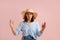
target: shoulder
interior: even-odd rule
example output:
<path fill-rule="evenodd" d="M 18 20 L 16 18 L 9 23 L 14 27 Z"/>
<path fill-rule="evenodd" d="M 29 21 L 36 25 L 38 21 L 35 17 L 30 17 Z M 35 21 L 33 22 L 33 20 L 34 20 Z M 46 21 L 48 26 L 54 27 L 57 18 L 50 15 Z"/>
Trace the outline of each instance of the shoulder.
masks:
<path fill-rule="evenodd" d="M 18 25 L 23 25 L 24 23 L 24 21 L 22 21 L 18 23 L 20 24 Z"/>

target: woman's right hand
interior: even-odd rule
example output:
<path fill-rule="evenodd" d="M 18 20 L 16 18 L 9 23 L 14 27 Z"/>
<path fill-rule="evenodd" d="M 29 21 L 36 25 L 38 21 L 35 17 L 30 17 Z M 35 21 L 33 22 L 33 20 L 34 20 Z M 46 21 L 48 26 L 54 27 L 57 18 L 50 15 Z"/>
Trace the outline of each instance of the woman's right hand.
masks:
<path fill-rule="evenodd" d="M 13 27 L 14 25 L 14 21 L 10 19 L 9 23 L 10 27 Z"/>
<path fill-rule="evenodd" d="M 14 21 L 10 19 L 9 24 L 12 31 L 15 36 L 16 34 L 16 32 L 14 31 L 16 31 L 14 27 Z"/>

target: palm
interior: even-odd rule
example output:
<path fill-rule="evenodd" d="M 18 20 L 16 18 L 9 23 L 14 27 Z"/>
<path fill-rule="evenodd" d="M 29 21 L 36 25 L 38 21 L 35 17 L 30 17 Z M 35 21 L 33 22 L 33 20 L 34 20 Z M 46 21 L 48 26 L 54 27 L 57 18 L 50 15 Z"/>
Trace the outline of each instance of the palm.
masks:
<path fill-rule="evenodd" d="M 42 27 L 44 30 L 46 26 L 46 22 L 45 21 L 42 25 Z"/>

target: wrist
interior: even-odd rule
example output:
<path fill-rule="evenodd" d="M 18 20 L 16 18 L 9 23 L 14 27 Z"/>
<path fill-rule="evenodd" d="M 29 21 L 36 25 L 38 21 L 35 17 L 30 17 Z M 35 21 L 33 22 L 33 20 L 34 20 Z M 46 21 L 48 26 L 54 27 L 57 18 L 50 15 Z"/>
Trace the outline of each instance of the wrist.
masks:
<path fill-rule="evenodd" d="M 43 34 L 44 29 L 43 27 L 41 31 Z"/>

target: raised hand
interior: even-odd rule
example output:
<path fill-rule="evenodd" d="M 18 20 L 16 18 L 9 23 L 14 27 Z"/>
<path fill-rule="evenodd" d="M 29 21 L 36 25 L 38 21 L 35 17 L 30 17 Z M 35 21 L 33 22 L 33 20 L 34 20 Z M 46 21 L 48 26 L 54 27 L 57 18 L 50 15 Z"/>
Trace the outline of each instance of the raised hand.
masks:
<path fill-rule="evenodd" d="M 14 31 L 16 31 L 14 27 L 14 21 L 10 19 L 9 24 L 12 31 L 15 36 L 16 34 L 16 32 Z"/>
<path fill-rule="evenodd" d="M 9 23 L 10 27 L 13 27 L 14 25 L 14 21 L 10 19 Z"/>
<path fill-rule="evenodd" d="M 43 32 L 46 27 L 46 23 L 45 21 L 42 25 L 42 29 L 41 32 Z"/>
<path fill-rule="evenodd" d="M 46 23 L 45 21 L 42 25 L 42 28 L 45 29 L 46 27 Z"/>

